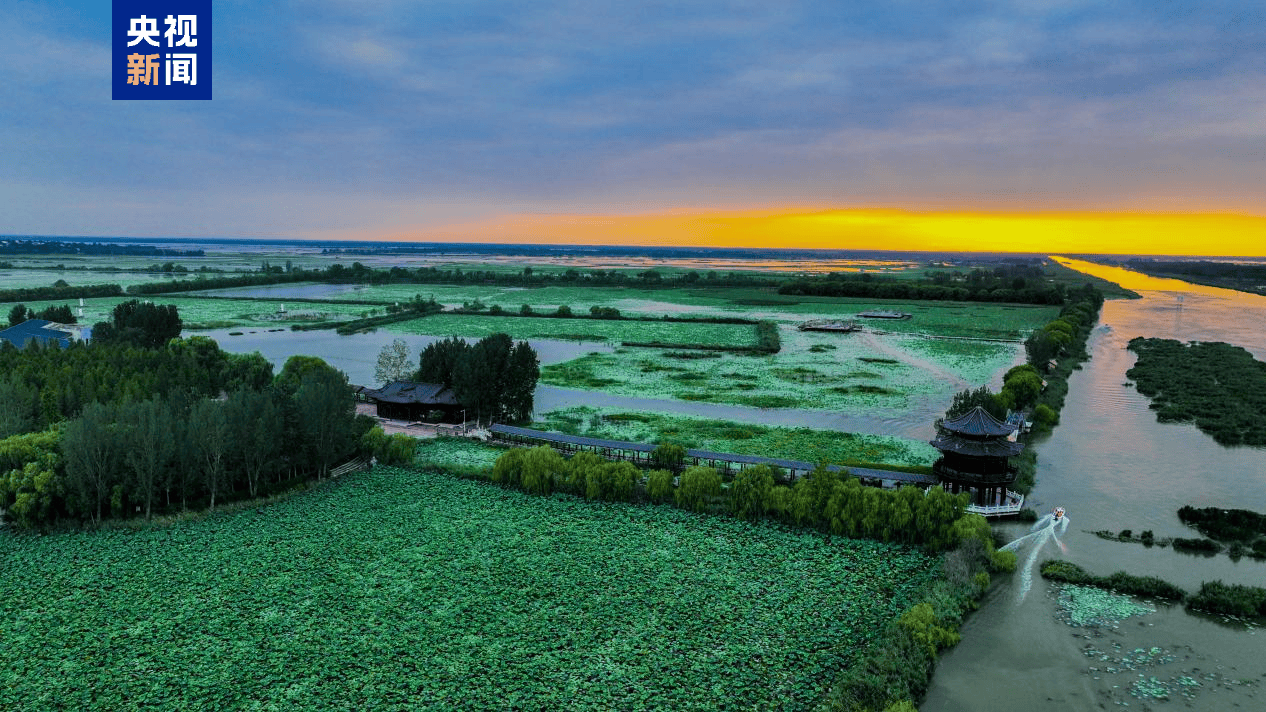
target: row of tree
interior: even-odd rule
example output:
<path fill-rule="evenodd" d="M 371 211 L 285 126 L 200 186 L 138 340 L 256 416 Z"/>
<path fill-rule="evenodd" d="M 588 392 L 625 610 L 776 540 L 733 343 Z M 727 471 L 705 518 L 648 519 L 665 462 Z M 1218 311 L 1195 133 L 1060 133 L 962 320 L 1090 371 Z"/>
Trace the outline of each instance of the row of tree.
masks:
<path fill-rule="evenodd" d="M 63 324 L 76 324 L 76 318 L 69 305 L 50 306 L 43 310 L 37 312 L 20 303 L 13 306 L 8 314 L 8 322 L 10 327 L 15 326 L 31 319 L 40 319 Z"/>
<path fill-rule="evenodd" d="M 966 511 L 967 495 L 952 495 L 935 486 L 926 491 L 913 487 L 890 490 L 865 486 L 852 476 L 821 466 L 789 486 L 781 483 L 782 473 L 764 464 L 742 469 L 728 482 L 713 468 L 698 466 L 687 468 L 676 478 L 670 469 L 656 469 L 643 474 L 629 462 L 607 462 L 593 453 L 579 453 L 567 459 L 549 447 L 541 446 L 529 449 L 513 448 L 499 457 L 489 476 L 493 481 L 543 495 L 561 491 L 600 500 L 670 502 L 691 511 L 727 513 L 746 520 L 768 519 L 854 538 L 865 538 L 921 546 L 935 552 L 954 547 L 962 537 L 954 528 Z"/>
<path fill-rule="evenodd" d="M 938 283 L 933 280 L 919 280 L 874 276 L 869 274 L 851 275 L 833 273 L 827 276 L 799 278 L 783 284 L 778 290 L 780 294 L 791 295 L 914 300 L 992 302 L 1039 304 L 1064 304 L 1066 295 L 1064 285 L 1013 279 L 1002 281 L 984 278 L 953 284 Z"/>
<path fill-rule="evenodd" d="M 386 436 L 364 439 L 374 421 L 356 417 L 354 395 L 345 375 L 315 357 L 293 356 L 275 378 L 271 363 L 259 355 L 227 355 L 209 337 L 168 338 L 180 323 L 176 309 L 132 302 L 120 304 L 105 329 L 113 338 L 58 347 L 0 348 L 0 459 L 0 507 L 21 524 L 35 525 L 66 518 L 99 521 L 110 512 L 117 516 L 215 504 L 227 498 L 257 495 L 270 484 L 324 476 L 332 465 L 359 452 L 371 452 L 397 461 L 410 458 L 412 449 Z"/>
<path fill-rule="evenodd" d="M 207 398 L 185 388 L 141 400 L 89 401 L 79 414 L 41 431 L 19 434 L 0 440 L 0 503 L 19 524 L 30 526 L 70 517 L 98 522 L 106 515 L 124 516 L 187 508 L 192 503 L 212 507 L 228 498 L 257 495 L 271 485 L 324 476 L 331 465 L 356 453 L 373 420 L 356 417 L 353 394 L 344 374 L 330 367 L 287 366 L 282 375 L 261 389 L 241 388 L 218 398 Z"/>

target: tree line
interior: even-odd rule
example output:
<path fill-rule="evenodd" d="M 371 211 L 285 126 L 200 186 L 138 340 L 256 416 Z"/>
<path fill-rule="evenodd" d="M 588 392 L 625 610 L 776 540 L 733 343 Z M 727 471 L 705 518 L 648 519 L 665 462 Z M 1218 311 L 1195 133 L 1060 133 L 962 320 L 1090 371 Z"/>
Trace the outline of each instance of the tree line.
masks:
<path fill-rule="evenodd" d="M 125 340 L 57 347 L 0 348 L 0 478 L 0 505 L 17 523 L 31 527 L 66 519 L 99 522 L 106 516 L 125 516 L 207 506 L 325 476 L 331 466 L 360 452 L 395 461 L 411 459 L 411 446 L 373 430 L 373 419 L 355 416 L 354 394 L 344 374 L 314 357 L 293 356 L 278 375 L 263 356 L 226 354 L 209 338 L 196 336 L 152 346 Z"/>
<path fill-rule="evenodd" d="M 62 324 L 76 324 L 77 320 L 69 305 L 50 306 L 38 312 L 20 303 L 13 306 L 8 314 L 8 323 L 10 327 L 15 326 L 31 319 L 41 319 Z"/>
<path fill-rule="evenodd" d="M 87 255 L 165 256 L 172 257 L 202 257 L 206 254 L 201 249 L 185 250 L 172 249 L 146 245 L 134 245 L 96 242 L 69 242 L 45 240 L 3 239 L 0 243 L 0 254 L 19 255 L 37 255 L 60 254 Z"/>
<path fill-rule="evenodd" d="M 694 465 L 675 475 L 671 465 L 675 461 L 669 448 L 657 451 L 652 460 L 663 467 L 644 473 L 628 462 L 609 462 L 592 453 L 578 453 L 567 459 L 547 446 L 510 449 L 499 457 L 488 477 L 495 482 L 543 495 L 558 491 L 601 500 L 667 502 L 692 511 L 723 513 L 747 520 L 767 519 L 838 535 L 921 546 L 932 551 L 944 551 L 958 544 L 954 524 L 966 514 L 967 495 L 952 495 L 937 487 L 925 491 L 914 486 L 893 490 L 865 486 L 846 472 L 831 471 L 824 465 L 789 484 L 781 471 L 764 464 L 742 469 L 727 481 L 715 468 Z"/>
<path fill-rule="evenodd" d="M 779 294 L 794 295 L 862 298 L 947 301 L 1002 302 L 1052 305 L 1066 303 L 1066 289 L 1063 284 L 1045 282 L 1040 267 L 1024 265 L 1008 265 L 990 269 L 974 269 L 965 276 L 938 272 L 929 279 L 920 280 L 882 276 L 865 273 L 859 275 L 835 273 L 822 276 L 797 278 L 780 285 Z"/>

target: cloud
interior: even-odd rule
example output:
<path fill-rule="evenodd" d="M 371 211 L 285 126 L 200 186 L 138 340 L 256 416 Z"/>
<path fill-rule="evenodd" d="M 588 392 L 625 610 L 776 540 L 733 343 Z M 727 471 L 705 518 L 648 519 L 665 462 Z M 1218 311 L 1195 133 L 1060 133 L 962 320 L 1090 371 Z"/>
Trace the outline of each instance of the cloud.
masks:
<path fill-rule="evenodd" d="M 0 169 L 21 181 L 28 204 L 0 193 L 0 214 L 27 216 L 10 229 L 57 232 L 69 217 L 88 227 L 94 210 L 114 225 L 107 195 L 124 204 L 150 193 L 156 213 L 145 220 L 156 231 L 196 203 L 205 223 L 246 227 L 245 213 L 279 230 L 313 230 L 312 213 L 345 225 L 345 216 L 392 225 L 421 214 L 449 215 L 453 204 L 498 215 L 508 209 L 583 210 L 623 205 L 765 204 L 803 201 L 830 205 L 991 206 L 1210 208 L 1266 212 L 1260 144 L 1266 136 L 1265 32 L 1260 9 L 1210 3 L 1194 14 L 1156 3 L 970 2 L 947 7 L 924 3 L 746 2 L 663 4 L 568 0 L 534 3 L 313 0 L 261 5 L 237 1 L 216 3 L 216 99 L 211 102 L 110 102 L 101 4 L 83 1 L 78 14 L 22 4 L 0 10 L 0 67 L 6 71 L 6 110 L 0 117 Z M 236 210 L 244 193 L 260 197 L 249 211 Z"/>

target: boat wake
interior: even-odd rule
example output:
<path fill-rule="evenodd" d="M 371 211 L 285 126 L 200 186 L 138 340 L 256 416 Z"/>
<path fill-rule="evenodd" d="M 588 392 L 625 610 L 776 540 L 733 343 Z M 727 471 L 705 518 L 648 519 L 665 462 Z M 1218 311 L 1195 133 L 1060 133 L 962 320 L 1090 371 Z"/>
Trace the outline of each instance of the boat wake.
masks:
<path fill-rule="evenodd" d="M 1066 532 L 1070 521 L 1062 508 L 1057 508 L 1054 512 L 1043 517 L 1034 524 L 1030 533 L 1011 542 L 1001 548 L 1001 550 L 1016 552 L 1018 557 L 1021 549 L 1028 548 L 1028 555 L 1020 569 L 1020 585 L 1017 603 L 1023 601 L 1031 587 L 1034 568 L 1039 554 L 1045 547 L 1048 542 L 1053 542 L 1064 553 L 1068 549 L 1059 538 L 1059 534 Z"/>

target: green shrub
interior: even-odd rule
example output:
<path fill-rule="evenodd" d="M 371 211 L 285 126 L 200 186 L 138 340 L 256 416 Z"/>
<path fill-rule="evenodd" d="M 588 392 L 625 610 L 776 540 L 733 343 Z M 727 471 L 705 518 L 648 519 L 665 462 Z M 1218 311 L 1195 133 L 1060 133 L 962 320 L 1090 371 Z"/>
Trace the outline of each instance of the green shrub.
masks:
<path fill-rule="evenodd" d="M 674 491 L 673 476 L 670 471 L 661 469 L 651 471 L 648 475 L 648 481 L 647 486 L 648 494 L 653 502 L 659 503 L 667 501 L 674 498 Z"/>
<path fill-rule="evenodd" d="M 605 463 L 597 467 L 589 468 L 586 474 L 586 481 L 585 496 L 590 499 L 600 499 L 610 501 L 630 501 L 635 483 L 640 478 L 637 468 L 627 461 Z"/>
<path fill-rule="evenodd" d="M 1178 601 L 1186 600 L 1187 594 L 1183 589 L 1158 578 L 1133 576 L 1123 572 L 1117 572 L 1104 578 L 1092 575 L 1076 564 L 1061 560 L 1051 560 L 1043 563 L 1040 569 L 1041 575 L 1045 578 L 1066 583 L 1094 586 L 1126 594 L 1152 597 Z"/>
<path fill-rule="evenodd" d="M 1189 608 L 1212 613 L 1245 617 L 1266 616 L 1266 588 L 1224 584 L 1220 579 L 1210 582 L 1203 582 L 1199 591 L 1189 602 Z"/>
<path fill-rule="evenodd" d="M 791 506 L 792 494 L 790 487 L 783 485 L 776 485 L 770 491 L 765 508 L 766 512 L 784 521 L 788 519 L 789 511 Z"/>
<path fill-rule="evenodd" d="M 548 446 L 538 446 L 525 451 L 522 462 L 522 485 L 525 490 L 531 493 L 545 495 L 550 493 L 556 476 L 560 476 L 567 471 L 566 464 L 561 455 Z"/>
<path fill-rule="evenodd" d="M 981 592 L 987 590 L 990 584 L 990 575 L 986 572 L 982 571 L 975 574 L 973 581 L 977 590 Z"/>
<path fill-rule="evenodd" d="M 1036 424 L 1045 427 L 1052 427 L 1058 423 L 1059 419 L 1059 415 L 1050 407 L 1043 403 L 1036 406 L 1033 411 L 1033 419 Z"/>
<path fill-rule="evenodd" d="M 656 468 L 665 469 L 675 471 L 680 468 L 685 458 L 685 448 L 681 445 L 676 443 L 662 442 L 651 452 L 651 461 Z"/>
<path fill-rule="evenodd" d="M 586 495 L 589 471 L 600 468 L 608 462 L 593 452 L 580 452 L 573 455 L 567 462 L 567 467 L 564 473 L 556 479 L 555 485 L 558 489 L 577 495 Z"/>
<path fill-rule="evenodd" d="M 734 478 L 729 489 L 731 511 L 740 519 L 753 519 L 762 516 L 774 485 L 772 470 L 766 465 L 760 465 L 741 470 Z"/>
<path fill-rule="evenodd" d="M 942 626 L 935 614 L 933 607 L 927 602 L 922 602 L 911 608 L 902 615 L 898 622 L 914 641 L 926 647 L 930 655 L 934 657 L 939 650 L 956 645 L 960 639 L 959 633 Z"/>
<path fill-rule="evenodd" d="M 695 466 L 688 469 L 681 475 L 679 485 L 675 494 L 676 500 L 679 506 L 694 511 L 703 511 L 707 509 L 712 499 L 721 493 L 721 477 L 714 469 L 703 466 Z"/>
<path fill-rule="evenodd" d="M 1209 539 L 1197 538 L 1186 538 L 1176 537 L 1170 542 L 1175 551 L 1180 551 L 1192 553 L 1215 554 L 1221 551 L 1221 545 Z"/>
<path fill-rule="evenodd" d="M 499 456 L 492 469 L 491 478 L 493 482 L 514 486 L 521 486 L 522 480 L 523 463 L 527 450 L 515 448 L 507 451 Z"/>
<path fill-rule="evenodd" d="M 1011 551 L 995 551 L 991 556 L 990 566 L 993 571 L 1003 573 L 1010 573 L 1015 571 L 1017 566 L 1017 558 L 1015 553 Z"/>

